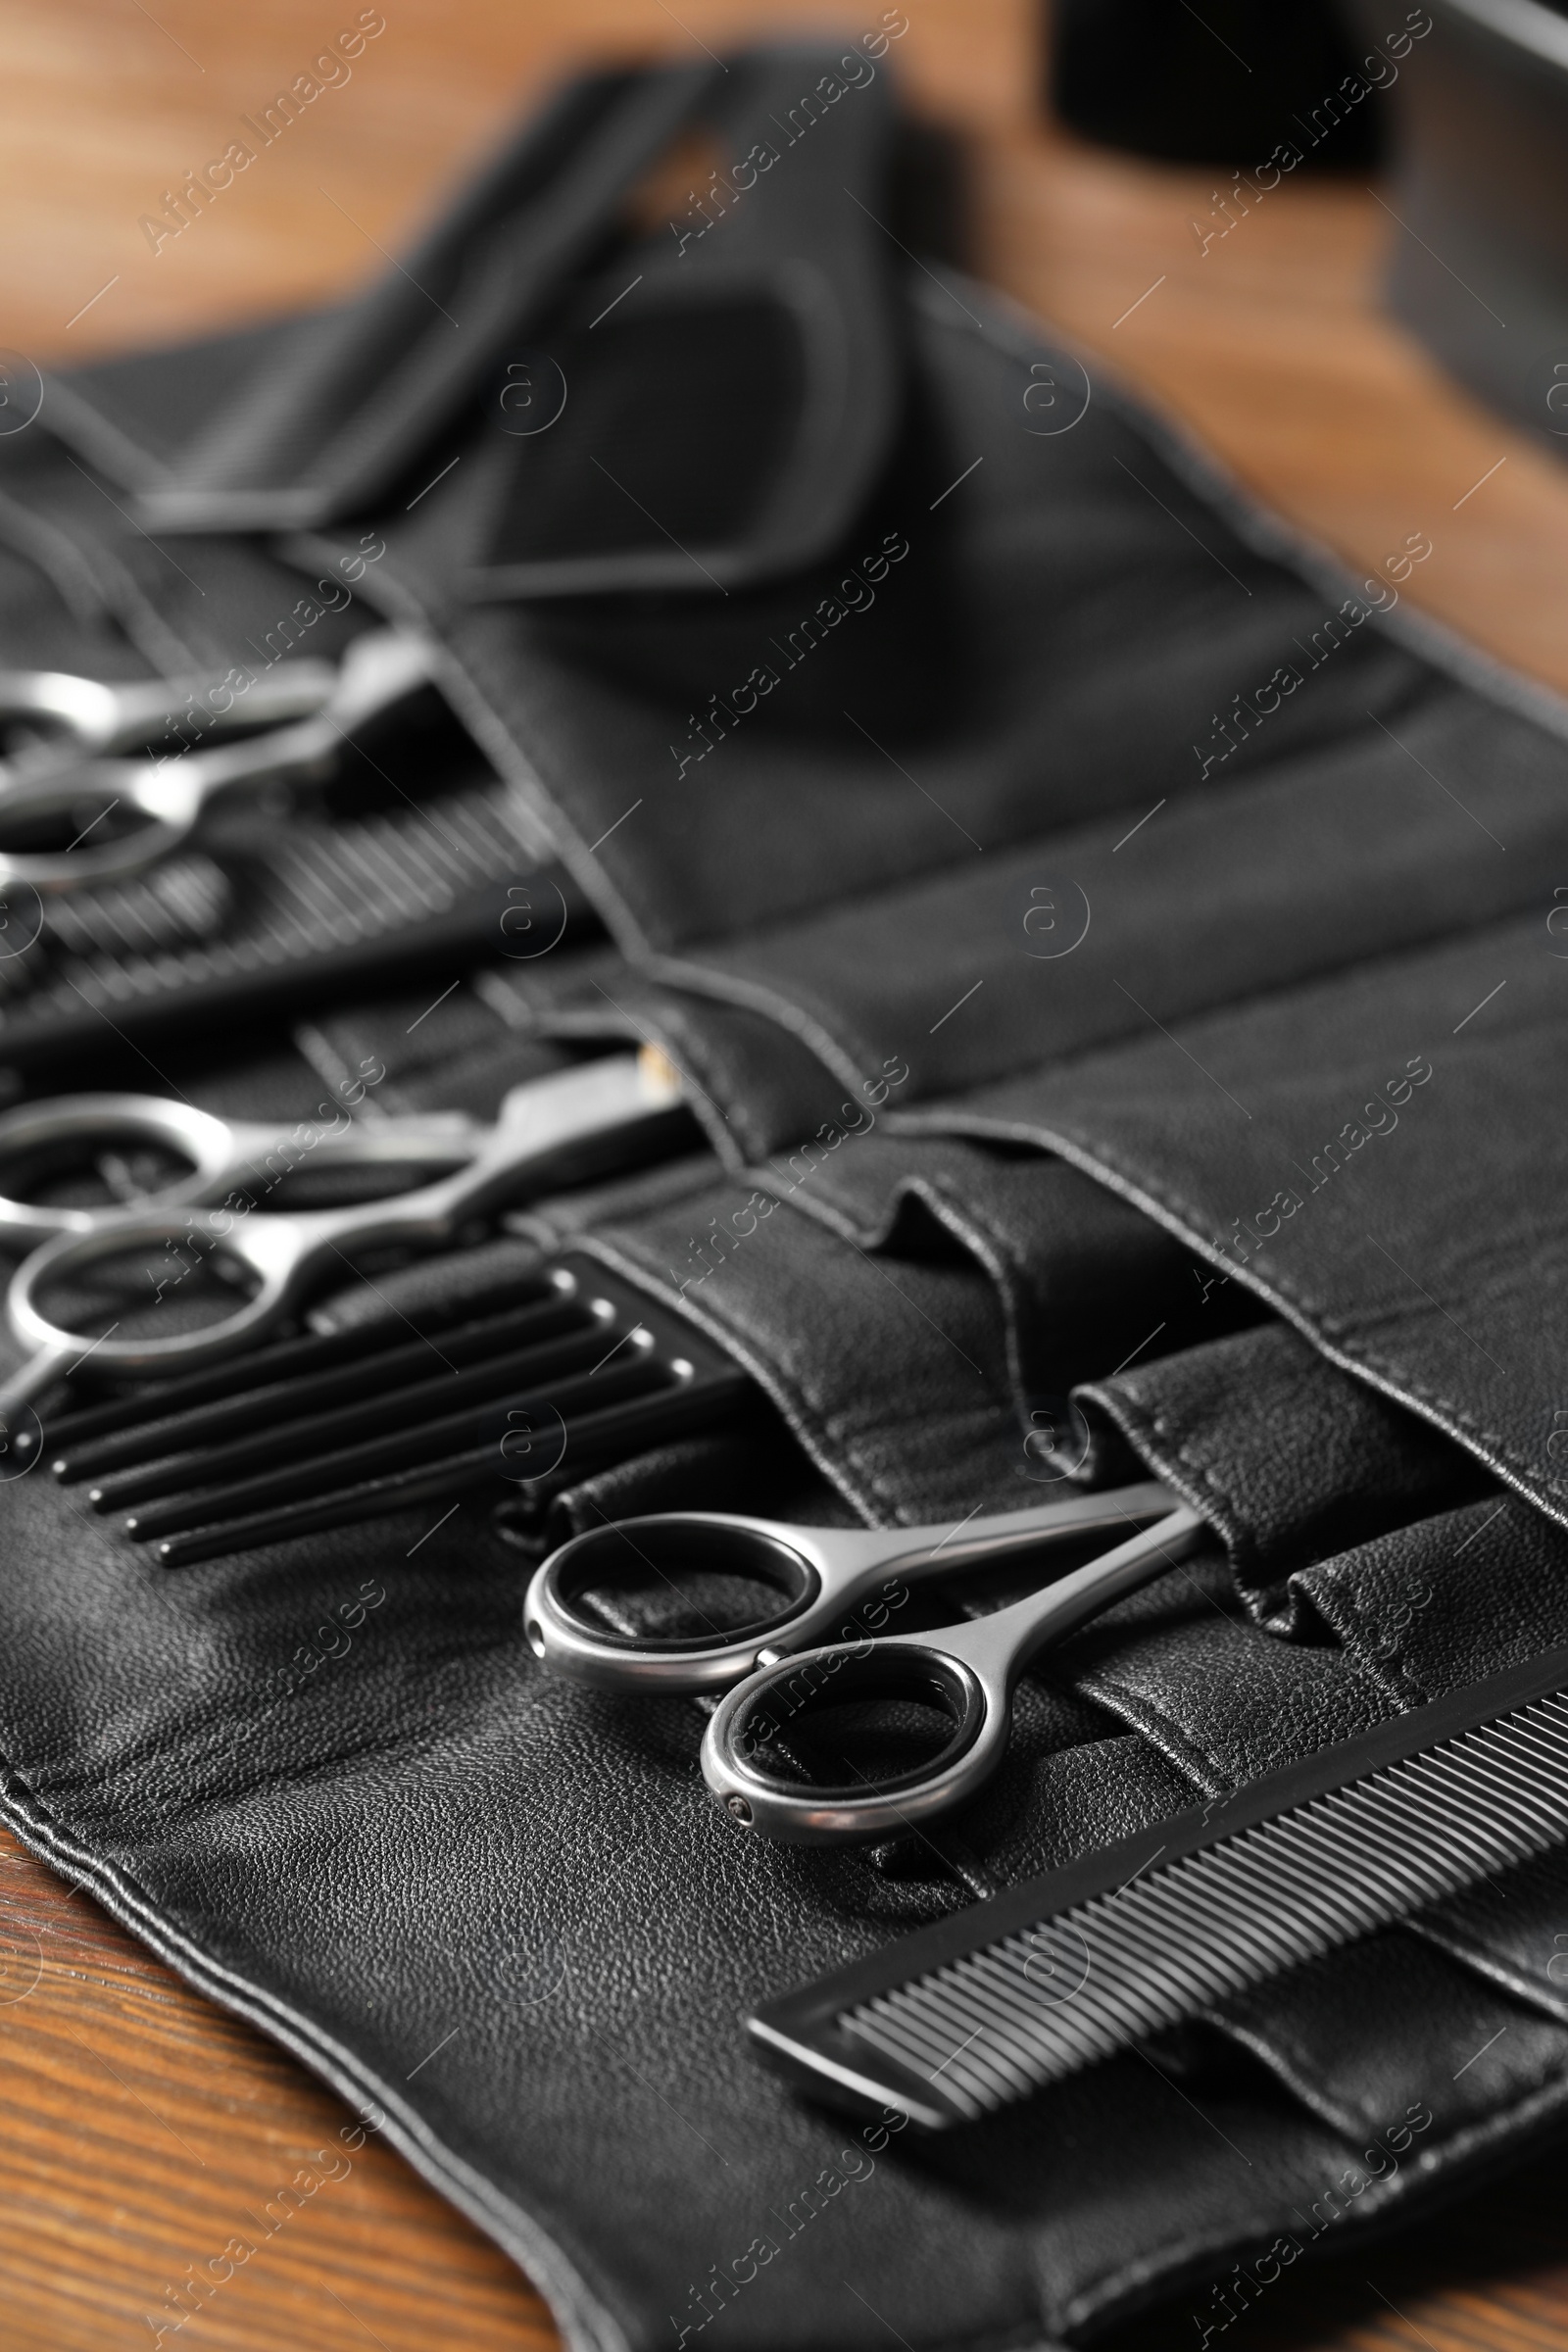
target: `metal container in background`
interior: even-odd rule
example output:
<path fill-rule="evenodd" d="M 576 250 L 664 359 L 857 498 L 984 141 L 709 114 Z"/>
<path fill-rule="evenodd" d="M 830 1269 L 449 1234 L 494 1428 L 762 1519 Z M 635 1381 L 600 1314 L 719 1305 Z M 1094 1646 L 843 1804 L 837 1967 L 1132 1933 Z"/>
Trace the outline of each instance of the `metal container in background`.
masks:
<path fill-rule="evenodd" d="M 1546 6 L 1540 0 L 1423 0 L 1433 26 L 1403 61 L 1395 99 L 1397 156 L 1388 201 L 1398 218 L 1388 283 L 1390 308 L 1469 389 L 1568 455 L 1568 4 Z M 1389 0 L 1357 0 L 1362 28 L 1371 36 Z"/>

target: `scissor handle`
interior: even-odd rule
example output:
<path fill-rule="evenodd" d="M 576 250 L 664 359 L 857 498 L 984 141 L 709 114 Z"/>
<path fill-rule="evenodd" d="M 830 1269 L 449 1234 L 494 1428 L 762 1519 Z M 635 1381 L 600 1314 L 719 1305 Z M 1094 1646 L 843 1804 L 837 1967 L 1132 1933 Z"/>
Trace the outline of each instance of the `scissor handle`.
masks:
<path fill-rule="evenodd" d="M 14 1273 L 6 1298 L 7 1317 L 18 1340 L 58 1374 L 88 1357 L 101 1372 L 138 1374 L 198 1369 L 238 1353 L 267 1337 L 288 1313 L 321 1238 L 309 1229 L 353 1216 L 354 1211 L 322 1212 L 311 1217 L 270 1216 L 238 1223 L 226 1211 L 159 1208 L 147 1211 L 133 1209 L 82 1231 L 61 1233 L 32 1250 Z M 37 1303 L 48 1282 L 83 1272 L 103 1258 L 155 1248 L 164 1242 L 237 1259 L 259 1278 L 259 1288 L 241 1306 L 210 1325 L 159 1339 L 81 1334 L 54 1322 Z M 24 1395 L 40 1394 L 40 1379 L 29 1369 Z"/>
<path fill-rule="evenodd" d="M 343 732 L 322 713 L 237 742 L 213 745 L 156 764 L 148 759 L 105 759 L 54 762 L 47 768 L 9 779 L 0 788 L 0 884 L 24 883 L 44 894 L 65 894 L 94 885 L 132 878 L 174 855 L 193 835 L 208 802 L 222 791 L 320 776 L 329 770 L 341 747 Z M 2 841 L 21 827 L 74 818 L 97 803 L 103 813 L 133 814 L 139 823 L 97 844 L 90 841 L 91 824 L 83 828 L 81 843 L 60 852 L 6 851 Z"/>
<path fill-rule="evenodd" d="M 702 1771 L 711 1791 L 736 1824 L 793 1843 L 853 1844 L 904 1834 L 970 1800 L 993 1775 L 1006 1751 L 1014 1683 L 1030 1657 L 1178 1562 L 1205 1533 L 1201 1516 L 1185 1505 L 1041 1592 L 984 1618 L 926 1634 L 825 1645 L 769 1662 L 730 1691 L 711 1716 L 701 1746 Z M 920 1703 L 946 1717 L 949 1733 L 938 1750 L 912 1771 L 877 1779 L 858 1774 L 847 1756 L 844 1779 L 816 1782 L 789 1769 L 791 1731 L 809 1736 L 809 1715 L 822 1707 L 890 1700 Z"/>
<path fill-rule="evenodd" d="M 48 897 L 136 876 L 177 852 L 193 831 L 212 782 L 202 763 L 226 762 L 243 754 L 252 769 L 261 763 L 257 740 L 189 755 L 159 767 L 147 760 L 110 759 L 56 762 L 37 772 L 8 778 L 0 787 L 0 886 L 24 884 Z M 20 827 L 73 820 L 97 804 L 101 813 L 82 828 L 83 842 L 65 851 L 11 851 L 2 845 Z M 87 838 L 101 817 L 126 810 L 141 819 L 132 829 L 94 844 Z"/>
<path fill-rule="evenodd" d="M 586 1531 L 560 1547 L 535 1571 L 523 1609 L 525 1636 L 534 1654 L 555 1673 L 603 1688 L 638 1690 L 650 1694 L 725 1690 L 755 1667 L 760 1647 L 787 1629 L 797 1628 L 823 1594 L 823 1562 L 811 1539 L 823 1531 L 802 1530 L 731 1514 L 694 1512 L 644 1516 Z M 663 1585 L 678 1593 L 680 1577 L 696 1573 L 744 1577 L 778 1594 L 778 1605 L 753 1621 L 668 1639 L 608 1630 L 603 1616 L 586 1617 L 582 1605 L 590 1593 Z"/>
<path fill-rule="evenodd" d="M 806 1528 L 732 1513 L 659 1514 L 584 1531 L 546 1559 L 531 1581 L 524 1611 L 525 1635 L 535 1655 L 555 1673 L 603 1688 L 693 1694 L 725 1690 L 755 1669 L 762 1649 L 804 1650 L 834 1635 L 847 1643 L 884 1631 L 904 1598 L 903 1586 L 1105 1529 L 1122 1530 L 1168 1512 L 1175 1498 L 1161 1484 L 1150 1483 L 949 1525 L 875 1531 Z M 590 1594 L 680 1589 L 680 1578 L 696 1573 L 736 1576 L 779 1594 L 777 1607 L 748 1622 L 697 1634 L 617 1633 L 602 1611 L 589 1615 L 583 1606 Z"/>
<path fill-rule="evenodd" d="M 0 727 L 24 718 L 53 721 L 80 754 L 111 754 L 134 749 L 149 740 L 155 730 L 183 715 L 182 706 L 192 702 L 202 704 L 201 724 L 220 734 L 244 727 L 278 724 L 318 710 L 333 693 L 339 673 L 332 664 L 308 658 L 282 662 L 234 693 L 223 673 L 178 679 L 108 681 L 58 671 L 0 670 Z M 227 706 L 214 710 L 211 696 L 219 689 L 229 691 Z"/>
<path fill-rule="evenodd" d="M 33 670 L 0 670 L 0 726 L 27 719 L 51 721 L 80 750 L 104 752 L 117 743 L 123 721 L 125 687 L 71 673 Z M 162 698 L 169 690 L 161 685 L 155 690 Z"/>
<path fill-rule="evenodd" d="M 0 1116 L 0 1168 L 10 1157 L 67 1143 L 80 1143 L 105 1149 L 148 1144 L 165 1146 L 191 1160 L 191 1173 L 158 1190 L 159 1204 L 172 1207 L 200 1200 L 226 1179 L 235 1159 L 235 1133 L 226 1122 L 182 1102 L 127 1094 L 98 1094 L 59 1098 L 19 1107 Z M 14 1242 L 30 1246 L 57 1236 L 87 1233 L 121 1210 L 32 1203 L 0 1194 L 0 1248 Z"/>
<path fill-rule="evenodd" d="M 237 742 L 210 745 L 155 764 L 148 760 L 61 760 L 42 770 L 0 781 L 0 886 L 24 884 L 47 895 L 133 877 L 172 857 L 194 833 L 208 800 L 233 788 L 318 777 L 329 772 L 354 728 L 431 679 L 433 655 L 422 639 L 406 630 L 377 629 L 353 642 L 346 653 L 331 695 L 296 721 Z M 18 827 L 68 818 L 93 801 L 133 813 L 142 821 L 107 841 L 59 852 L 5 851 L 2 841 Z"/>
<path fill-rule="evenodd" d="M 11 1157 L 73 1143 L 104 1151 L 149 1144 L 166 1146 L 192 1162 L 188 1172 L 159 1185 L 147 1204 L 158 1213 L 212 1200 L 254 1180 L 285 1175 L 302 1166 L 428 1167 L 471 1161 L 491 1130 L 463 1113 L 401 1114 L 358 1122 L 341 1112 L 342 1125 L 319 1129 L 314 1121 L 229 1122 L 179 1102 L 125 1094 L 96 1094 L 53 1099 L 0 1114 L 0 1170 Z M 136 1202 L 71 1207 L 32 1202 L 0 1194 L 0 1249 L 12 1243 L 29 1247 L 62 1234 L 83 1234 L 111 1222 L 123 1233 L 125 1217 L 139 1212 Z"/>
<path fill-rule="evenodd" d="M 635 1054 L 618 1054 L 551 1074 L 513 1091 L 495 1129 L 480 1132 L 463 1165 L 438 1180 L 384 1200 L 337 1208 L 268 1214 L 195 1207 L 128 1209 L 85 1232 L 62 1232 L 33 1250 L 15 1272 L 5 1303 L 14 1333 L 36 1357 L 62 1368 L 90 1355 L 96 1370 L 137 1374 L 199 1368 L 257 1346 L 291 1312 L 318 1272 L 351 1268 L 358 1253 L 395 1245 L 430 1250 L 452 1240 L 463 1224 L 514 1199 L 621 1163 L 684 1118 L 677 1081 Z M 45 1286 L 113 1255 L 155 1250 L 161 1244 L 184 1245 L 198 1255 L 223 1256 L 247 1268 L 259 1286 L 242 1306 L 211 1324 L 159 1339 L 74 1333 L 50 1319 L 38 1302 Z M 28 1370 L 24 1395 L 37 1395 L 39 1376 Z"/>
<path fill-rule="evenodd" d="M 98 1372 L 143 1375 L 201 1369 L 261 1344 L 287 1318 L 323 1265 L 352 1266 L 354 1250 L 402 1243 L 432 1246 L 452 1236 L 459 1188 L 469 1168 L 453 1177 L 378 1202 L 317 1211 L 247 1215 L 226 1209 L 154 1206 L 116 1213 L 84 1231 L 63 1233 L 35 1248 L 15 1271 L 5 1309 L 16 1337 L 37 1359 L 60 1372 L 89 1358 Z M 257 1289 L 240 1306 L 208 1324 L 160 1338 L 82 1335 L 53 1321 L 38 1302 L 47 1284 L 83 1273 L 105 1257 L 151 1252 L 161 1244 L 240 1265 L 257 1278 Z M 0 1388 L 0 1401 L 14 1393 L 31 1399 L 48 1382 L 30 1366 L 21 1387 Z"/>

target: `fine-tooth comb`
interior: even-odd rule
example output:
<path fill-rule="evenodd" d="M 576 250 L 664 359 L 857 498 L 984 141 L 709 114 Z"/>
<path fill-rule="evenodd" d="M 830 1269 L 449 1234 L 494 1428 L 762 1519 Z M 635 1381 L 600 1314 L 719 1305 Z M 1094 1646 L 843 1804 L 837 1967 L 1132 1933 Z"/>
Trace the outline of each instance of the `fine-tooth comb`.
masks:
<path fill-rule="evenodd" d="M 1292 1967 L 1417 1913 L 1568 1838 L 1568 1648 L 1560 1648 L 1276 1772 L 1244 1789 L 1013 1888 L 891 1945 L 873 1958 L 761 2007 L 747 2023 L 764 2055 L 803 2088 L 851 2109 L 894 2107 L 927 2130 L 977 2120 Z"/>
<path fill-rule="evenodd" d="M 224 1365 L 155 1385 L 51 1421 L 46 1437 L 53 1473 L 63 1484 L 83 1485 L 96 1512 L 122 1514 L 122 1533 L 171 1568 L 489 1487 L 498 1496 L 526 1483 L 536 1498 L 630 1453 L 717 1423 L 757 1394 L 750 1377 L 697 1331 L 587 1258 L 567 1254 L 490 1292 L 483 1314 L 469 1301 L 439 1312 L 421 1307 L 419 1332 L 403 1320 L 276 1342 Z"/>
<path fill-rule="evenodd" d="M 533 907 L 542 944 L 552 935 L 591 938 L 600 927 L 564 867 L 544 863 L 527 810 L 510 788 L 490 782 L 443 791 L 419 806 L 328 820 L 303 814 L 218 855 L 200 848 L 143 876 L 30 903 L 34 952 L 0 959 L 0 1036 L 8 1062 L 47 1068 L 64 1045 L 101 1032 L 106 1016 L 120 1026 L 199 1010 L 209 1024 L 224 1010 L 354 981 L 368 987 L 383 972 L 509 945 L 520 933 L 519 910 Z"/>

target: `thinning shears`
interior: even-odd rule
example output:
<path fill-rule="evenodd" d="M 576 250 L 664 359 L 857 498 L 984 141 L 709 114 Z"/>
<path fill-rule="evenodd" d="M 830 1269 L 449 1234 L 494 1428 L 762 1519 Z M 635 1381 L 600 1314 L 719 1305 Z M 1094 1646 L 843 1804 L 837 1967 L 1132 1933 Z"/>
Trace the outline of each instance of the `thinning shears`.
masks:
<path fill-rule="evenodd" d="M 62 1141 L 74 1115 L 76 1139 L 117 1136 L 173 1144 L 198 1164 L 178 1189 L 122 1210 L 57 1211 L 9 1200 L 10 1230 L 26 1240 L 29 1218 L 87 1218 L 59 1226 L 18 1267 L 6 1295 L 6 1317 L 31 1359 L 0 1387 L 0 1420 L 88 1359 L 100 1374 L 154 1375 L 193 1371 L 243 1352 L 275 1332 L 324 1275 L 347 1273 L 364 1254 L 395 1246 L 428 1251 L 453 1242 L 466 1224 L 503 1205 L 660 1155 L 696 1136 L 677 1074 L 656 1050 L 617 1053 L 519 1085 L 506 1099 L 494 1126 L 443 1119 L 355 1124 L 329 1154 L 340 1164 L 427 1166 L 432 1161 L 461 1160 L 450 1173 L 393 1196 L 343 1207 L 251 1211 L 235 1162 L 256 1169 L 252 1148 L 278 1140 L 276 1129 L 238 1128 L 179 1105 L 139 1101 L 113 1119 L 77 1104 L 47 1105 L 13 1113 L 0 1141 L 38 1149 Z M 206 1261 L 253 1293 L 218 1320 L 180 1329 L 82 1332 L 54 1321 L 41 1303 L 52 1287 L 78 1291 L 107 1260 L 137 1261 L 162 1248 L 185 1273 Z M 191 1204 L 195 1193 L 227 1190 L 227 1206 Z M 134 1319 L 156 1325 L 159 1294 Z"/>
<path fill-rule="evenodd" d="M 0 774 L 0 890 L 20 885 L 58 895 L 142 873 L 177 852 L 196 835 L 209 808 L 238 793 L 326 777 L 354 730 L 431 680 L 433 653 L 414 632 L 390 628 L 369 631 L 350 644 L 337 670 L 305 663 L 282 665 L 273 680 L 261 679 L 231 715 L 231 723 L 270 723 L 236 741 L 217 742 L 166 759 L 101 756 L 151 724 L 149 696 L 166 711 L 172 688 L 107 688 L 55 673 L 17 673 L 0 680 L 0 718 L 49 713 L 66 725 L 64 744 L 26 757 Z M 302 687 L 285 672 L 312 669 Z"/>
<path fill-rule="evenodd" d="M 224 1119 L 176 1100 L 124 1094 L 92 1094 L 49 1099 L 0 1114 L 0 1170 L 19 1169 L 35 1186 L 53 1172 L 88 1161 L 111 1183 L 144 1152 L 190 1162 L 189 1170 L 136 1196 L 78 1205 L 32 1200 L 0 1192 L 0 1249 L 30 1248 L 61 1236 L 83 1235 L 123 1224 L 127 1210 L 165 1212 L 217 1201 L 252 1184 L 264 1190 L 302 1167 L 436 1166 L 469 1160 L 492 1128 L 462 1113 L 400 1114 L 357 1121 L 345 1107 L 334 1110 L 330 1126 L 316 1121 L 259 1122 Z"/>
<path fill-rule="evenodd" d="M 226 685 L 226 678 L 194 675 L 184 679 L 104 681 L 69 672 L 0 669 L 0 737 L 7 743 L 7 763 L 0 776 L 8 779 L 12 761 L 18 774 L 65 757 L 80 760 L 115 756 L 147 749 L 196 702 L 203 707 L 203 723 L 218 735 L 281 724 L 314 714 L 330 699 L 339 675 L 333 664 L 304 658 L 284 661 L 253 681 L 243 695 L 231 693 L 226 707 L 217 708 L 212 697 Z"/>
<path fill-rule="evenodd" d="M 532 1651 L 554 1672 L 599 1687 L 656 1695 L 724 1693 L 706 1728 L 700 1756 L 706 1781 L 733 1821 L 801 1843 L 857 1843 L 915 1829 L 974 1796 L 1005 1753 L 1016 1678 L 1034 1655 L 1179 1562 L 1204 1536 L 1204 1521 L 1162 1485 L 1152 1482 L 958 1524 L 873 1532 L 805 1527 L 727 1513 L 663 1514 L 597 1527 L 564 1544 L 536 1571 L 525 1601 L 524 1630 Z M 1120 1533 L 1123 1541 L 1041 1590 L 990 1614 L 928 1632 L 887 1630 L 910 1585 L 1102 1533 Z M 906 1768 L 860 1770 L 845 1752 L 857 1709 L 891 1718 L 896 1749 L 912 1710 L 938 1723 L 937 1747 Z M 718 1623 L 719 1594 L 742 1592 L 755 1612 L 738 1625 Z M 672 1630 L 647 1630 L 650 1604 Z"/>

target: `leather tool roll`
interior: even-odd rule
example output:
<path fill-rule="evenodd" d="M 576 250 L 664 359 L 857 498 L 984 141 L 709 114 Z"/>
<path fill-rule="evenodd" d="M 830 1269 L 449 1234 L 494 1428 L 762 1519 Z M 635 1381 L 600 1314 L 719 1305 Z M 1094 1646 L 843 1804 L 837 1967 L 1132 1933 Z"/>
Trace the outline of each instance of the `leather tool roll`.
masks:
<path fill-rule="evenodd" d="M 429 235 L 422 266 L 463 330 L 448 345 L 392 276 L 336 313 L 55 378 L 40 427 L 0 447 L 0 595 L 27 657 L 131 676 L 148 663 L 226 658 L 333 567 L 359 561 L 354 600 L 438 639 L 444 691 L 606 922 L 612 945 L 495 956 L 436 1006 L 398 985 L 314 1008 L 309 1053 L 384 1056 L 391 1107 L 492 1107 L 506 1086 L 596 1038 L 652 1037 L 686 1073 L 711 1151 L 528 1210 L 518 1229 L 318 1302 L 325 1325 L 476 1298 L 568 1239 L 702 1326 L 755 1375 L 760 1419 L 597 1466 L 533 1515 L 512 1495 L 376 1517 L 168 1574 L 38 1471 L 5 1488 L 4 1809 L 22 1836 L 188 1975 L 375 2111 L 413 2161 L 528 2269 L 578 2347 L 871 2347 L 892 2328 L 918 2352 L 1081 2338 L 1161 2295 L 1213 2322 L 1216 2274 L 1270 2275 L 1453 2189 L 1568 2116 L 1568 2020 L 1551 1970 L 1563 1870 L 1549 1860 L 938 2144 L 845 2129 L 759 2069 L 741 2027 L 757 2004 L 984 1891 L 1110 1840 L 1568 1635 L 1563 1455 L 1561 1020 L 1543 877 L 1558 836 L 1568 712 L 1408 614 L 1419 535 L 1362 581 L 1302 547 L 1114 387 L 939 262 L 908 266 L 893 12 L 849 48 L 759 51 L 716 73 L 596 75 L 561 98 Z M 522 1639 L 522 1583 L 552 1538 L 637 1510 L 703 1506 L 888 1526 L 1018 1505 L 1086 1473 L 1110 1436 L 1194 1499 L 1215 1540 L 1026 1675 L 1004 1770 L 950 1829 L 863 1852 L 808 1851 L 742 1838 L 708 1799 L 696 1765 L 704 1713 L 552 1681 Z M 168 1065 L 197 1103 L 310 1115 L 317 1081 L 305 1049 L 251 1033 Z M 129 496 L 178 529 L 178 574 L 114 510 Z M 551 373 L 566 400 L 542 433 L 513 429 Z"/>
<path fill-rule="evenodd" d="M 1159 2061 L 1250 2163 L 1245 2171 L 1160 2077 L 1130 2055 L 1040 2115 L 997 2119 L 953 2150 L 855 2147 L 754 2068 L 738 2028 L 744 2002 L 1000 1884 L 1386 1714 L 1389 1689 L 1330 1644 L 1283 1641 L 1245 1619 L 1217 1552 L 1092 1627 L 1023 1691 L 1006 1769 L 948 1840 L 864 1857 L 736 1847 L 694 1773 L 701 1711 L 570 1690 L 538 1672 L 519 1632 L 520 1573 L 537 1549 L 478 1515 L 402 1514 L 172 1576 L 149 1570 L 43 1480 L 24 1479 L 11 1495 L 13 1640 L 0 1675 L 12 1818 L 203 1984 L 301 2048 L 337 2082 L 376 2101 L 417 2162 L 531 2266 L 585 2340 L 660 2342 L 712 2270 L 710 2244 L 774 2247 L 750 2284 L 759 2341 L 838 2328 L 845 2261 L 876 2303 L 919 2327 L 902 2295 L 953 2294 L 940 2341 L 966 2342 L 974 2293 L 1005 2324 L 1068 2326 L 1129 2300 L 1128 2229 L 1163 2285 L 1287 2229 L 1303 2180 L 1332 2182 L 1362 2154 L 1347 2119 L 1341 2052 L 1314 2072 L 1300 2020 L 1222 2020 Z M 999 1309 L 984 1269 L 859 1251 L 784 1202 L 700 1293 L 705 1323 L 743 1349 L 838 1493 L 876 1517 L 1011 1500 L 1026 1458 L 1006 1396 Z M 1446 1990 L 1413 2013 L 1390 1979 L 1382 2068 L 1361 2089 L 1434 2111 L 1422 2153 L 1458 2163 L 1539 2111 L 1568 2053 L 1482 1920 L 1422 1955 Z M 597 1508 L 724 1502 L 829 1518 L 802 1457 L 710 1449 L 616 1473 Z M 605 1208 L 594 1245 L 620 1266 L 660 1267 L 713 1196 L 700 1171 L 693 1192 L 649 1213 Z M 1491 2032 L 1532 2015 L 1529 2069 L 1444 2107 L 1438 2090 Z M 318 1619 L 380 1593 L 345 1656 L 309 1668 Z M 393 1278 L 381 1310 L 415 1317 L 435 1269 Z M 636 2160 L 605 2162 L 612 2110 L 637 2118 Z M 824 2172 L 844 2182 L 836 2202 L 798 2204 Z M 1322 2001 L 1371 1999 L 1359 1974 Z M 726 2160 L 694 2167 L 692 2130 Z M 563 1502 L 568 1523 L 593 1522 L 588 1497 Z M 441 2059 L 406 2080 L 457 2022 Z"/>

